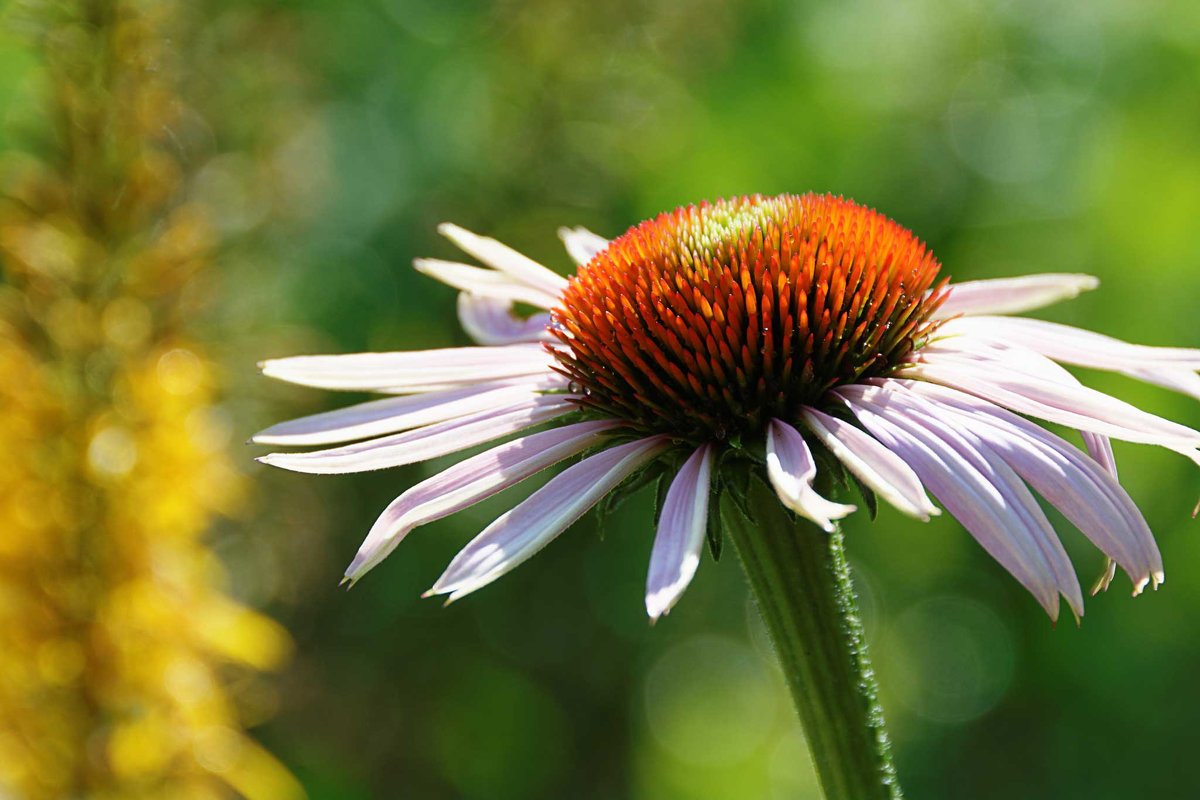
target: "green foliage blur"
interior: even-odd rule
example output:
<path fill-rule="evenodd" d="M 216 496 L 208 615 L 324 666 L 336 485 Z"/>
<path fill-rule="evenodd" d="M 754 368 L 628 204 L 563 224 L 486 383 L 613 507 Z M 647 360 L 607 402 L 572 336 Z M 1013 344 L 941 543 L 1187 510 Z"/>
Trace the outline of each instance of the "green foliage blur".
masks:
<path fill-rule="evenodd" d="M 443 220 L 495 237 L 566 274 L 570 264 L 554 233 L 560 225 L 583 225 L 608 237 L 675 205 L 743 193 L 834 191 L 881 210 L 925 238 L 955 280 L 1049 272 L 1087 272 L 1101 277 L 1101 290 L 1039 315 L 1143 343 L 1200 347 L 1200 4 L 1188 0 L 1067 2 L 940 0 L 791 3 L 770 0 L 673 2 L 534 0 L 296 0 L 286 3 L 224 1 L 213 20 L 271 27 L 262 44 L 303 71 L 302 104 L 266 164 L 247 156 L 220 166 L 210 184 L 236 228 L 263 211 L 255 176 L 268 171 L 284 188 L 271 202 L 282 212 L 225 270 L 213 345 L 224 355 L 238 435 L 356 398 L 272 384 L 253 375 L 256 359 L 297 354 L 467 345 L 454 316 L 454 293 L 410 269 L 414 256 L 458 257 L 434 229 Z M 649 496 L 637 496 L 601 522 L 593 514 L 504 580 L 447 608 L 419 598 L 460 546 L 532 485 L 419 530 L 349 594 L 335 587 L 374 517 L 398 492 L 456 459 L 362 475 L 317 478 L 254 467 L 250 448 L 242 456 L 258 487 L 255 519 L 221 532 L 219 543 L 241 597 L 267 608 L 296 637 L 296 659 L 278 683 L 278 715 L 254 733 L 319 798 L 802 800 L 819 796 L 800 731 L 734 555 L 705 563 L 673 614 L 651 628 L 641 605 L 653 530 Z M 1123 481 L 1158 535 L 1169 578 L 1160 590 L 1131 601 L 1125 576 L 1089 603 L 1082 625 L 1051 625 L 1030 597 L 947 516 L 922 526 L 884 508 L 875 524 L 858 514 L 846 525 L 902 783 L 911 798 L 1105 798 L 1198 796 L 1194 729 L 1200 714 L 1200 530 L 1190 516 L 1200 488 L 1195 466 L 1168 451 L 1116 444 Z M 1191 426 L 1200 425 L 1196 401 L 1105 374 L 1086 374 L 1088 384 Z M 231 74 L 225 136 L 262 126 L 268 83 L 249 61 Z M 0 51 L 0 104 L 10 120 L 22 118 L 22 54 Z M 1102 558 L 1061 517 L 1053 516 L 1085 584 L 1102 570 Z M 221 52 L 197 71 L 220 71 Z"/>

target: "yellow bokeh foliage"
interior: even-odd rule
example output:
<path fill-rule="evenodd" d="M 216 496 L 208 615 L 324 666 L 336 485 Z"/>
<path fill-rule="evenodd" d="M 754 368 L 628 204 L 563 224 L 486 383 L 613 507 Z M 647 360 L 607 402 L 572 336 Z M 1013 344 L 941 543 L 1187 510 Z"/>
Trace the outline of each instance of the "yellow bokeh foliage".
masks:
<path fill-rule="evenodd" d="M 46 144 L 34 155 L 6 154 L 0 169 L 0 253 L 5 273 L 0 288 L 0 621 L 0 797 L 43 798 L 295 798 L 304 792 L 283 766 L 245 734 L 240 707 L 267 705 L 249 694 L 268 692 L 255 675 L 287 661 L 291 639 L 277 623 L 230 598 L 224 569 L 206 542 L 215 518 L 237 514 L 247 488 L 227 453 L 230 435 L 220 408 L 217 368 L 189 331 L 193 306 L 181 300 L 210 265 L 217 242 L 207 209 L 187 199 L 191 167 L 178 151 L 181 125 L 194 116 L 177 94 L 176 5 L 170 2 L 81 2 L 30 5 L 46 94 Z"/>

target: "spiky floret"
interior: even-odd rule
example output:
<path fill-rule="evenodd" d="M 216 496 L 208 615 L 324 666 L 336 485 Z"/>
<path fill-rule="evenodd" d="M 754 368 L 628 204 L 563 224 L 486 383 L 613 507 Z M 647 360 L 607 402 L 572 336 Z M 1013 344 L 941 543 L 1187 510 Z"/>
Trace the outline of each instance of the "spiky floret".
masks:
<path fill-rule="evenodd" d="M 580 389 L 580 404 L 649 432 L 667 433 L 696 442 L 760 432 L 769 418 L 798 419 L 800 405 L 813 404 L 830 388 L 892 373 L 937 324 L 930 320 L 944 293 L 933 287 L 940 265 L 924 244 L 906 229 L 881 214 L 839 197 L 808 194 L 765 197 L 756 195 L 677 209 L 628 230 L 577 272 L 552 315 L 552 332 L 569 347 L 554 349 L 561 371 Z"/>

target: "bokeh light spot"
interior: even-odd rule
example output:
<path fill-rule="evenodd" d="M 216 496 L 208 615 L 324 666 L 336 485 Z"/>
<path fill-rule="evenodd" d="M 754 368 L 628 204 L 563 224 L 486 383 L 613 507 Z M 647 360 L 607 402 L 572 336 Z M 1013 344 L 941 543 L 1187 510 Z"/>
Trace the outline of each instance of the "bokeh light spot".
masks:
<path fill-rule="evenodd" d="M 759 657 L 747 646 L 733 640 L 711 636 L 701 636 L 677 645 L 662 656 L 646 676 L 644 691 L 646 720 L 654 741 L 677 759 L 695 765 L 726 765 L 743 761 L 755 753 L 771 736 L 779 710 L 776 684 Z"/>
<path fill-rule="evenodd" d="M 204 371 L 203 366 L 195 354 L 188 350 L 180 348 L 175 348 L 162 355 L 159 359 L 157 366 L 158 379 L 163 389 L 171 394 L 182 396 L 192 393 L 200 386 Z"/>
<path fill-rule="evenodd" d="M 908 709 L 923 718 L 945 724 L 960 724 L 982 716 L 1000 702 L 1011 683 L 1014 671 L 1014 653 L 1011 633 L 1001 620 L 985 606 L 962 596 L 941 596 L 920 602 L 901 613 L 889 630 L 883 652 L 888 668 L 888 687 Z"/>

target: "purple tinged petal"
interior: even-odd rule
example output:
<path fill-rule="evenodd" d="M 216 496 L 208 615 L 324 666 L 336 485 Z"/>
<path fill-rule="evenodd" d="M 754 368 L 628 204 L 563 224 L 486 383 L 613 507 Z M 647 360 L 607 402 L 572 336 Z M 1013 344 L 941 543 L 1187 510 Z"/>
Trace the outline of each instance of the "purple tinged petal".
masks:
<path fill-rule="evenodd" d="M 935 319 L 948 319 L 957 315 L 994 314 L 1011 314 L 1032 310 L 1073 298 L 1084 292 L 1094 289 L 1100 284 L 1097 278 L 1082 274 L 1055 274 L 1051 273 L 1012 278 L 972 281 L 950 285 L 947 297 L 935 314 Z"/>
<path fill-rule="evenodd" d="M 1120 400 L 1080 385 L 1071 386 L 1025 371 L 1019 371 L 1004 361 L 970 363 L 956 359 L 928 357 L 923 353 L 924 362 L 897 372 L 897 377 L 929 381 L 965 391 L 1015 411 L 1084 430 L 1128 441 L 1160 445 L 1184 454 L 1200 463 L 1200 455 L 1194 451 L 1200 444 L 1200 433 L 1186 427 L 1148 413 Z"/>
<path fill-rule="evenodd" d="M 617 427 L 619 423 L 611 421 L 588 421 L 525 436 L 498 446 L 463 461 L 415 485 L 395 499 L 377 519 L 345 574 L 348 581 L 355 582 L 380 562 L 415 528 L 457 512 L 496 494 L 564 459 L 575 455 L 599 443 L 605 433 Z"/>
<path fill-rule="evenodd" d="M 557 302 L 557 296 L 521 282 L 502 272 L 438 259 L 416 259 L 413 266 L 417 271 L 442 283 L 475 295 L 513 302 L 524 302 L 539 308 L 551 309 Z"/>
<path fill-rule="evenodd" d="M 1133 581 L 1135 596 L 1149 583 L 1160 584 L 1163 577 L 1161 556 L 1153 536 L 1140 511 L 1113 475 L 1104 466 L 1053 434 L 1017 415 L 966 394 L 935 385 L 916 382 L 896 381 L 921 399 L 959 417 L 963 424 L 980 437 L 1038 492 L 1052 504 L 1107 556 L 1117 561 Z"/>
<path fill-rule="evenodd" d="M 319 388 L 403 393 L 405 386 L 454 385 L 478 384 L 503 379 L 549 374 L 555 358 L 540 344 L 530 343 L 495 347 L 461 347 L 419 351 L 301 356 L 263 361 L 260 366 L 264 375 L 297 384 Z"/>
<path fill-rule="evenodd" d="M 294 471 L 315 474 L 336 474 L 369 471 L 416 463 L 470 448 L 537 425 L 577 409 L 568 395 L 537 396 L 501 407 L 413 430 L 342 447 L 301 453 L 274 453 L 258 458 L 260 462 Z"/>
<path fill-rule="evenodd" d="M 820 496 L 811 487 L 817 472 L 816 465 L 809 448 L 802 435 L 791 425 L 778 419 L 773 419 L 768 423 L 766 452 L 768 476 L 781 502 L 798 514 L 813 522 L 827 532 L 833 532 L 833 521 L 844 517 L 856 510 L 855 506 L 836 503 Z"/>
<path fill-rule="evenodd" d="M 646 610 L 652 621 L 668 613 L 689 585 L 699 565 L 706 536 L 712 464 L 714 448 L 712 444 L 704 444 L 692 454 L 674 478 L 665 499 L 651 556 L 647 581 Z"/>
<path fill-rule="evenodd" d="M 559 297 L 568 284 L 566 279 L 526 256 L 493 239 L 475 234 L 451 223 L 444 223 L 438 226 L 438 231 L 461 249 L 476 258 L 482 263 L 506 274 L 526 285 L 540 290 L 553 298 Z"/>
<path fill-rule="evenodd" d="M 804 406 L 802 413 L 806 424 L 831 453 L 836 457 L 860 480 L 880 497 L 905 514 L 926 521 L 942 512 L 929 499 L 916 474 L 904 461 L 870 436 L 851 424 L 825 414 L 814 408 Z"/>
<path fill-rule="evenodd" d="M 1122 370 L 1123 374 L 1141 381 L 1161 386 L 1200 400 L 1200 374 L 1190 371 L 1153 368 L 1155 369 L 1134 369 Z"/>
<path fill-rule="evenodd" d="M 463 292 L 459 294 L 457 308 L 459 320 L 465 332 L 477 343 L 487 346 L 496 346 L 539 341 L 553 341 L 548 329 L 550 318 L 549 313 L 539 313 L 523 319 L 514 314 L 512 301 Z"/>
<path fill-rule="evenodd" d="M 507 406 L 516 401 L 533 397 L 542 392 L 566 388 L 566 380 L 554 374 L 550 377 L 518 382 L 502 382 L 467 386 L 422 394 L 387 398 L 279 423 L 255 435 L 251 441 L 260 444 L 295 446 L 312 446 L 346 442 L 385 435 Z"/>
<path fill-rule="evenodd" d="M 426 595 L 446 594 L 453 601 L 494 581 L 531 557 L 561 533 L 606 494 L 639 468 L 664 452 L 671 444 L 668 436 L 655 436 L 610 448 L 569 467 L 518 505 L 498 518 L 466 546 L 452 561 L 444 573 Z"/>
<path fill-rule="evenodd" d="M 1022 505 L 1011 497 L 1007 483 L 998 476 L 995 467 L 943 425 L 918 425 L 913 423 L 910 409 L 904 408 L 892 393 L 880 387 L 854 386 L 836 390 L 834 394 L 842 398 L 870 432 L 912 466 L 925 485 L 988 552 L 1031 592 L 1053 620 L 1058 616 L 1058 596 L 1063 587 L 1038 543 L 1039 533 L 1018 510 Z"/>
<path fill-rule="evenodd" d="M 585 265 L 600 252 L 607 248 L 609 243 L 606 239 L 582 227 L 571 228 L 563 227 L 558 230 L 558 234 L 573 261 L 579 266 Z"/>
<path fill-rule="evenodd" d="M 942 332 L 960 334 L 1026 348 L 1059 362 L 1093 368 L 1119 371 L 1164 368 L 1173 368 L 1192 373 L 1200 369 L 1200 349 L 1161 347 L 1137 345 L 1087 330 L 1039 319 L 1012 317 L 975 317 L 950 321 L 943 326 Z"/>

